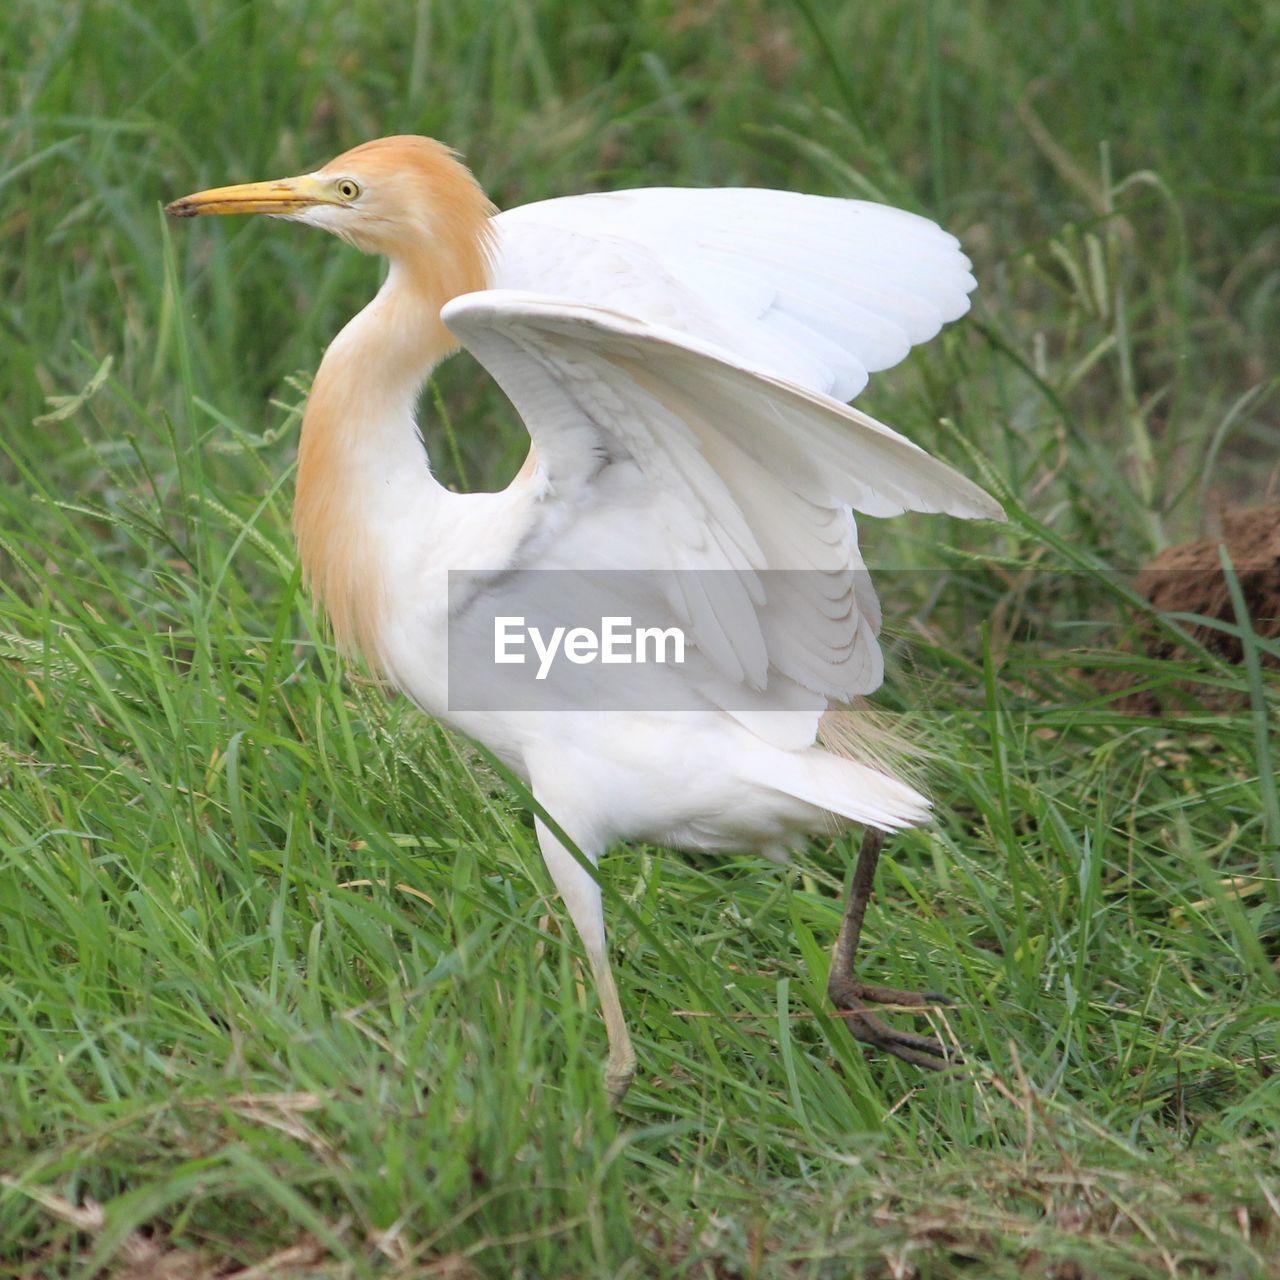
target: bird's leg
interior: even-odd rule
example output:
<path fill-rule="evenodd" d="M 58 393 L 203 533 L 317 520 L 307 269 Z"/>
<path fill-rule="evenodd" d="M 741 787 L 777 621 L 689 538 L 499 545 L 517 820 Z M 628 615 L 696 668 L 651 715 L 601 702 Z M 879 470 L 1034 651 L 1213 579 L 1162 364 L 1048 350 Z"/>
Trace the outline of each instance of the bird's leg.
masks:
<path fill-rule="evenodd" d="M 596 882 L 542 822 L 538 819 L 536 826 L 541 849 L 547 866 L 563 901 L 582 939 L 595 982 L 607 1033 L 609 1049 L 605 1070 L 605 1087 L 612 1106 L 620 1103 L 631 1085 L 636 1069 L 636 1056 L 626 1025 L 607 949 L 601 893 Z"/>
<path fill-rule="evenodd" d="M 936 1070 L 959 1057 L 935 1038 L 898 1030 L 867 1011 L 867 1004 L 890 1004 L 916 1008 L 947 1001 L 942 997 L 865 984 L 855 976 L 854 967 L 866 909 L 873 890 L 875 874 L 883 842 L 883 833 L 868 826 L 864 836 L 847 898 L 841 927 L 833 949 L 828 988 L 829 998 L 837 1008 L 848 1012 L 845 1023 L 855 1038 L 919 1066 Z"/>

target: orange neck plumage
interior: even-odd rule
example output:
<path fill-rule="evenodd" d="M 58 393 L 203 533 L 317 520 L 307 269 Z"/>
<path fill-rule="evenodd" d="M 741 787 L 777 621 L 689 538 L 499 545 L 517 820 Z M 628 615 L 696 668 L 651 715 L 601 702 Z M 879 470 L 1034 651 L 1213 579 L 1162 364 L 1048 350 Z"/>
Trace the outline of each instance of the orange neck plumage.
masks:
<path fill-rule="evenodd" d="M 318 370 L 305 413 L 300 441 L 294 526 L 307 584 L 324 604 L 340 648 L 361 651 L 372 665 L 380 666 L 387 598 L 385 530 L 399 507 L 421 501 L 423 493 L 439 492 L 417 432 L 415 413 L 420 388 L 434 365 L 457 345 L 439 318 L 442 306 L 460 294 L 489 287 L 490 204 L 468 171 L 443 147 L 424 154 L 430 205 L 396 244 L 386 246 L 392 269 L 377 297 L 333 340 Z"/>

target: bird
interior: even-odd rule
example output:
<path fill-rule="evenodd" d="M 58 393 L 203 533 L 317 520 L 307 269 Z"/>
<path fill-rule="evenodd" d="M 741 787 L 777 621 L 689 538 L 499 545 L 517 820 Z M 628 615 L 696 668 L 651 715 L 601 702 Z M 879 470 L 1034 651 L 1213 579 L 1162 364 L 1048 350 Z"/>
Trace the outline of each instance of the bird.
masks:
<path fill-rule="evenodd" d="M 853 966 L 884 834 L 928 822 L 931 802 L 869 743 L 865 699 L 883 682 L 879 603 L 858 545 L 857 517 L 922 512 L 998 521 L 1003 509 L 982 487 L 850 404 L 869 379 L 966 312 L 976 279 L 958 241 L 924 216 L 863 200 L 752 188 L 644 188 L 563 196 L 498 212 L 456 151 L 428 137 L 401 135 L 363 142 L 305 175 L 202 190 L 167 205 L 171 216 L 259 214 L 318 227 L 388 263 L 382 287 L 325 350 L 307 399 L 299 438 L 293 524 L 306 583 L 327 614 L 337 646 L 362 658 L 425 712 L 484 746 L 529 787 L 540 853 L 585 949 L 607 1035 L 603 1088 L 616 1106 L 638 1067 L 609 954 L 597 862 L 621 842 L 782 858 L 807 838 L 859 823 L 866 828 L 835 945 L 827 990 L 855 1038 L 922 1067 L 945 1067 L 959 1057 L 952 1045 L 886 1024 L 871 1004 L 921 1006 L 935 997 L 862 983 Z M 531 436 L 525 465 L 497 492 L 458 493 L 435 478 L 416 419 L 419 396 L 433 369 L 460 346 L 470 350 L 514 405 Z M 650 662 L 641 685 L 613 702 L 613 677 L 567 619 L 645 619 L 673 643 L 669 660 Z M 539 681 L 528 655 L 539 634 L 515 608 L 563 625 L 559 682 Z"/>

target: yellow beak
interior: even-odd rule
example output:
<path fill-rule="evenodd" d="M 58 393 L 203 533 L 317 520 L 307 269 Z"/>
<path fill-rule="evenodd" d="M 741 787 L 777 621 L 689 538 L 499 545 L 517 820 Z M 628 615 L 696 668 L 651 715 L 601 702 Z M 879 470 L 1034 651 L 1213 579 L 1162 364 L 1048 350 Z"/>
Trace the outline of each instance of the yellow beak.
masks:
<path fill-rule="evenodd" d="M 178 217 L 192 217 L 202 215 L 258 214 L 287 215 L 316 205 L 335 203 L 325 185 L 312 176 L 304 176 L 209 189 L 180 198 L 166 206 L 166 214 Z"/>

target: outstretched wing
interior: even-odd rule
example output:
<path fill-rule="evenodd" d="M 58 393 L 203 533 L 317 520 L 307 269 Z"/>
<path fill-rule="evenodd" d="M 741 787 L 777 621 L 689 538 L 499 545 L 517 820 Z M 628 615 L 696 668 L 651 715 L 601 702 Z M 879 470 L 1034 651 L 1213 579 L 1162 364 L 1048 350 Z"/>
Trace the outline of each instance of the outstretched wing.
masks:
<path fill-rule="evenodd" d="M 706 342 L 615 312 L 537 295 L 495 290 L 461 296 L 445 306 L 441 318 L 496 378 L 525 421 L 534 442 L 535 469 L 520 481 L 534 493 L 526 536 L 512 567 L 680 570 L 669 606 L 723 683 L 725 692 L 757 691 L 759 710 L 796 705 L 785 696 L 794 687 L 836 699 L 871 690 L 881 681 L 877 606 L 860 557 L 850 508 L 880 516 L 910 510 L 998 518 L 1002 509 L 980 488 L 888 427 L 826 396 L 759 372 Z"/>
<path fill-rule="evenodd" d="M 847 402 L 861 391 L 871 372 L 887 368 L 967 311 L 975 279 L 956 239 L 922 216 L 870 202 L 759 189 L 669 189 L 655 188 L 567 197 L 519 207 L 496 216 L 495 288 L 525 290 L 568 301 L 607 307 L 722 347 L 741 363 Z"/>

